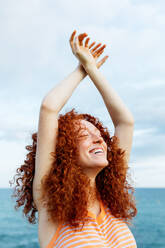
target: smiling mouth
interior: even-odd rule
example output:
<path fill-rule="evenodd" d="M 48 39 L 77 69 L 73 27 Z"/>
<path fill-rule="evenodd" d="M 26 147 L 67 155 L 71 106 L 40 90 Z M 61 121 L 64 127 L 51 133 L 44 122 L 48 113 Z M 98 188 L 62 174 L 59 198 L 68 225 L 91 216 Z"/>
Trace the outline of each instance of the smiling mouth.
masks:
<path fill-rule="evenodd" d="M 104 155 L 104 152 L 100 152 L 96 153 L 92 152 L 93 153 L 89 153 L 96 156 L 100 156 Z"/>

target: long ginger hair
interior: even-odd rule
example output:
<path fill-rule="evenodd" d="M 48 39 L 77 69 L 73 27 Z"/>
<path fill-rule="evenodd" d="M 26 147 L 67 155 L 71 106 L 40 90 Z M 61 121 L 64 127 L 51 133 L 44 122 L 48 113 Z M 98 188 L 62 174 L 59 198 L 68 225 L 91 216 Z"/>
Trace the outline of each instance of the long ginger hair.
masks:
<path fill-rule="evenodd" d="M 88 204 L 88 193 L 90 189 L 90 180 L 83 172 L 77 161 L 78 147 L 76 137 L 80 130 L 80 127 L 76 132 L 74 121 L 83 119 L 92 123 L 100 131 L 103 138 L 107 145 L 107 155 L 108 165 L 99 172 L 96 177 L 96 187 L 98 196 L 102 201 L 110 210 L 112 215 L 118 218 L 122 218 L 126 223 L 131 224 L 129 220 L 136 216 L 137 212 L 134 195 L 134 188 L 128 183 L 128 170 L 129 168 L 125 158 L 125 151 L 118 147 L 118 138 L 115 136 L 111 137 L 107 128 L 96 118 L 88 114 L 78 114 L 73 107 L 72 110 L 64 114 L 65 115 L 60 114 L 58 120 L 58 129 L 57 142 L 55 151 L 51 153 L 53 160 L 50 170 L 41 180 L 41 197 L 40 199 L 46 208 L 51 221 L 55 223 L 60 222 L 67 222 L 72 227 L 79 227 L 82 220 L 83 224 L 88 214 L 87 208 Z M 15 183 L 15 177 L 17 177 L 13 195 L 16 199 L 15 209 L 17 210 L 20 206 L 23 206 L 23 213 L 31 224 L 36 224 L 36 212 L 38 211 L 33 201 L 32 188 L 35 171 L 35 160 L 37 144 L 37 132 L 32 134 L 32 145 L 27 145 L 26 148 L 29 152 L 27 154 L 23 165 L 16 169 L 17 174 L 14 177 L 14 182 L 9 181 L 11 185 Z"/>

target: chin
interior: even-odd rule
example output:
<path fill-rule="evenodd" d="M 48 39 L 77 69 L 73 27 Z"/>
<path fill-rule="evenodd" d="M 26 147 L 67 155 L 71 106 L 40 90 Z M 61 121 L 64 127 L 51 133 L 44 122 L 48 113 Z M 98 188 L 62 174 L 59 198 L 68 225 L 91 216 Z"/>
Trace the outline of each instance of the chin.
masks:
<path fill-rule="evenodd" d="M 98 162 L 93 162 L 93 164 L 97 165 L 95 166 L 106 167 L 108 165 L 108 161 L 107 160 L 104 162 L 99 161 L 101 162 L 97 161 Z"/>

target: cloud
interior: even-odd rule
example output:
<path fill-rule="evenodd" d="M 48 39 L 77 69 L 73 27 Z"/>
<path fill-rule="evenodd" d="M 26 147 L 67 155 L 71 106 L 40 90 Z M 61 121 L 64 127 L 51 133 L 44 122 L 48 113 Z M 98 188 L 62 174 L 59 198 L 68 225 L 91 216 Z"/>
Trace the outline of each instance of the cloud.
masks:
<path fill-rule="evenodd" d="M 136 185 L 136 187 L 165 187 L 164 174 L 165 176 L 165 156 L 163 155 L 159 156 L 151 156 L 147 158 L 139 158 L 134 164 L 134 170 L 133 168 L 134 173 L 133 177 Z"/>
<path fill-rule="evenodd" d="M 165 21 L 164 11 L 165 5 L 163 1 L 139 1 L 117 0 L 89 1 L 85 0 L 80 2 L 54 1 L 49 0 L 44 2 L 37 0 L 21 1 L 13 2 L 6 0 L 1 5 L 1 14 L 0 69 L 1 81 L 0 104 L 1 108 L 0 117 L 0 142 L 2 154 L 1 163 L 6 165 L 4 173 L 6 178 L 1 178 L 2 186 L 6 184 L 13 165 L 23 158 L 24 153 L 23 146 L 28 140 L 29 134 L 37 129 L 40 105 L 43 98 L 53 87 L 67 76 L 77 65 L 78 61 L 73 55 L 69 46 L 69 37 L 75 28 L 78 33 L 87 32 L 92 41 L 101 42 L 107 45 L 105 52 L 110 57 L 100 70 L 101 70 L 109 82 L 133 114 L 135 121 L 135 128 L 131 158 L 131 162 L 142 165 L 136 172 L 139 178 L 139 185 L 160 185 L 159 180 L 154 179 L 152 175 L 153 171 L 153 155 L 162 164 L 164 149 L 164 130 L 165 120 L 164 109 L 165 101 L 164 97 L 165 83 L 164 45 L 165 41 L 164 27 Z M 74 107 L 81 112 L 92 114 L 100 119 L 111 133 L 114 129 L 111 119 L 100 94 L 88 76 L 75 90 L 61 112 L 65 112 Z M 152 179 L 141 176 L 144 160 L 152 164 L 148 172 Z M 159 173 L 160 181 L 162 183 L 162 174 Z M 10 149 L 12 161 L 8 155 Z M 22 155 L 17 157 L 17 153 Z"/>
<path fill-rule="evenodd" d="M 4 152 L 1 153 L 1 166 L 0 170 L 1 172 L 0 183 L 0 187 L 10 187 L 9 182 L 9 180 L 12 180 L 14 175 L 16 174 L 16 169 L 22 164 L 23 164 L 26 152 L 25 147 L 27 141 L 24 140 L 26 139 L 21 139 L 23 140 L 18 142 L 16 141 L 8 141 L 1 139 L 0 142 L 0 150 Z"/>
<path fill-rule="evenodd" d="M 165 146 L 164 142 L 165 136 L 164 132 L 163 134 L 159 129 L 152 127 L 154 128 L 143 129 L 135 130 L 133 139 L 132 150 L 132 156 L 131 154 L 132 161 L 133 163 L 137 161 L 142 157 L 142 161 L 143 159 L 144 161 L 150 157 L 152 158 L 156 156 L 161 156 L 164 154 Z"/>

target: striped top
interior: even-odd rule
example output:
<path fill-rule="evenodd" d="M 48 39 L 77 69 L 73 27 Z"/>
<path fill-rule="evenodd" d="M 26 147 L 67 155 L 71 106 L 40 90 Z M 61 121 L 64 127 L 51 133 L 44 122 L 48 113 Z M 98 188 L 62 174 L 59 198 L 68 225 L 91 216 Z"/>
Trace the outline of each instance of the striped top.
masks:
<path fill-rule="evenodd" d="M 92 212 L 88 211 L 88 218 L 89 222 L 85 222 L 83 229 L 79 231 L 74 232 L 71 227 L 67 224 L 61 224 L 58 228 L 52 239 L 46 248 L 137 248 L 136 242 L 132 233 L 126 223 L 120 219 L 114 217 L 110 212 L 109 208 L 105 207 L 102 202 L 100 202 L 101 208 L 101 213 L 96 217 Z"/>

